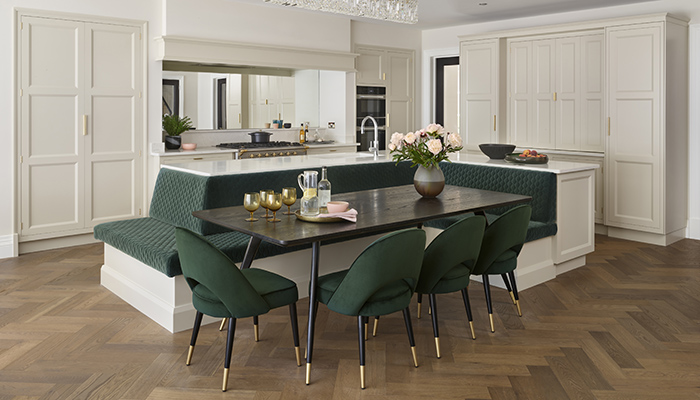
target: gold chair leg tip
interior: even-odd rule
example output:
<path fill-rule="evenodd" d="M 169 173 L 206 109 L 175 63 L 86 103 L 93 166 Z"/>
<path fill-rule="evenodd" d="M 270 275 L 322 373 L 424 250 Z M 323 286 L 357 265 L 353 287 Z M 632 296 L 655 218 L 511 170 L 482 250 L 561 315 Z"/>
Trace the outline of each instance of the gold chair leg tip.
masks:
<path fill-rule="evenodd" d="M 440 344 L 439 337 L 435 337 L 436 353 L 438 359 L 442 358 L 441 357 Z"/>
<path fill-rule="evenodd" d="M 366 386 L 365 383 L 365 367 L 364 365 L 360 365 L 360 373 L 361 385 L 361 389 L 363 389 L 364 390 Z"/>
<path fill-rule="evenodd" d="M 222 387 L 222 391 L 225 392 L 226 392 L 227 388 L 229 373 L 229 369 L 225 367 L 224 372 L 223 383 Z"/>
<path fill-rule="evenodd" d="M 191 360 L 193 355 L 194 347 L 192 344 L 189 348 L 188 353 L 188 355 L 186 360 L 186 364 L 188 367 L 191 363 Z"/>
<path fill-rule="evenodd" d="M 493 319 L 493 315 L 491 314 L 489 314 L 490 326 L 491 332 L 494 333 L 495 331 L 495 329 Z"/>
<path fill-rule="evenodd" d="M 310 379 L 311 363 L 307 363 L 306 366 L 306 376 L 305 381 L 306 385 L 309 385 L 310 383 Z"/>
<path fill-rule="evenodd" d="M 515 302 L 517 309 L 519 317 L 522 317 L 522 314 L 519 300 L 516 300 Z"/>
<path fill-rule="evenodd" d="M 476 338 L 475 333 L 474 326 L 472 321 L 469 321 L 470 328 L 472 339 L 475 340 Z"/>
<path fill-rule="evenodd" d="M 415 348 L 415 346 L 411 346 L 411 350 L 414 364 L 415 369 L 416 368 L 418 368 L 418 363 Z"/>
<path fill-rule="evenodd" d="M 300 348 L 299 346 L 295 346 L 295 355 L 298 368 L 299 367 L 301 366 Z"/>

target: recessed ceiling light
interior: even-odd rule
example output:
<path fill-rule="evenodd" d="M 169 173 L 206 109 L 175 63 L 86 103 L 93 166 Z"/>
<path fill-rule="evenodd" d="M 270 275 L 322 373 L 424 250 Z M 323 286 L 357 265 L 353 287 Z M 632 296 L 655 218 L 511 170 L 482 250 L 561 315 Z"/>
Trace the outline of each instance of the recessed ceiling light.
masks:
<path fill-rule="evenodd" d="M 478 3 L 479 6 L 485 6 L 489 4 L 485 2 L 484 2 Z"/>

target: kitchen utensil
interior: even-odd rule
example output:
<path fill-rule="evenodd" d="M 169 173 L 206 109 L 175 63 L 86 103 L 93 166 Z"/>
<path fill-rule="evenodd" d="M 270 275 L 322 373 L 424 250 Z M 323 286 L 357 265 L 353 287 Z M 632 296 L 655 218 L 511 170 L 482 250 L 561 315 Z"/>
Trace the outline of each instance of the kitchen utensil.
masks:
<path fill-rule="evenodd" d="M 306 216 L 314 216 L 319 214 L 319 200 L 317 195 L 318 183 L 318 171 L 305 171 L 298 175 L 298 183 L 303 192 L 303 196 L 300 202 L 301 215 Z"/>
<path fill-rule="evenodd" d="M 252 222 L 258 221 L 258 219 L 254 217 L 254 212 L 259 208 L 260 204 L 260 193 L 256 192 L 249 193 L 244 193 L 244 208 L 251 213 L 251 217 L 244 220 Z"/>
<path fill-rule="evenodd" d="M 252 137 L 251 138 L 252 143 L 268 143 L 269 139 L 272 134 L 273 133 L 261 131 L 257 131 L 255 132 L 251 132 L 248 134 Z"/>
<path fill-rule="evenodd" d="M 282 213 L 287 215 L 291 215 L 295 214 L 291 211 L 291 206 L 295 203 L 297 198 L 296 191 L 295 187 L 286 187 L 282 189 L 282 200 L 284 204 L 288 206 L 288 211 Z"/>

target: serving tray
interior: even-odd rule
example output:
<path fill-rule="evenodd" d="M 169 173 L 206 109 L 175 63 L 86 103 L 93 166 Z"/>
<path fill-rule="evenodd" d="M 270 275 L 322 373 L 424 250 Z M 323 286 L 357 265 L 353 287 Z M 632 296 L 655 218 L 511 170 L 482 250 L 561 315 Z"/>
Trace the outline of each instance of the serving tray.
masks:
<path fill-rule="evenodd" d="M 308 222 L 321 223 L 340 222 L 345 220 L 339 217 L 330 217 L 308 216 L 302 216 L 299 209 L 294 212 L 294 213 L 298 220 Z M 322 214 L 327 214 L 328 212 L 326 208 L 322 207 L 320 210 Z"/>
<path fill-rule="evenodd" d="M 519 157 L 519 153 L 510 153 L 505 156 L 505 161 L 517 164 L 544 164 L 548 163 L 548 156 L 544 154 L 544 157 Z"/>

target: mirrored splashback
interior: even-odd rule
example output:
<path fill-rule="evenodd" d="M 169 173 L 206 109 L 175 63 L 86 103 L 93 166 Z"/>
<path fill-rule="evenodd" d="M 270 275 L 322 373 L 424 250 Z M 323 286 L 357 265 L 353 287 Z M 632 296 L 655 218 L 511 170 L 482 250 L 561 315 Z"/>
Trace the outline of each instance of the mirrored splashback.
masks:
<path fill-rule="evenodd" d="M 202 67 L 203 71 L 191 71 L 189 66 L 184 70 L 165 70 L 182 66 L 164 64 L 162 113 L 189 116 L 197 130 L 224 129 L 272 129 L 275 121 L 283 121 L 278 123 L 281 129 L 285 123 L 294 128 L 308 122 L 311 127 L 320 127 L 320 111 L 321 71 L 317 70 L 256 69 L 240 66 Z"/>

